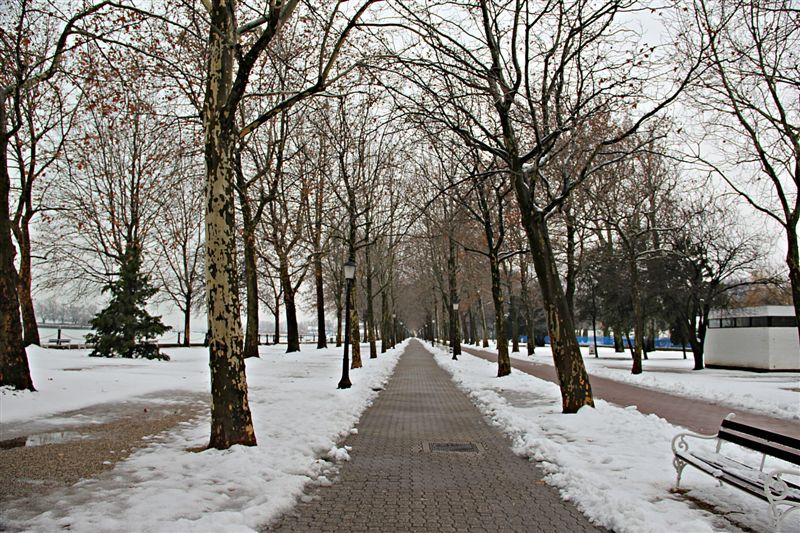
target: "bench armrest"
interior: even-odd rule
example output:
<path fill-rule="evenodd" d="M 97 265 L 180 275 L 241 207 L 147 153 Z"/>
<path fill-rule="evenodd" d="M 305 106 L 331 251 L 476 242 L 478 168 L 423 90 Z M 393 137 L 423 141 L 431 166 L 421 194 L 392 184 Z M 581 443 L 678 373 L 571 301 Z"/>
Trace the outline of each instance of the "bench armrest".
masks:
<path fill-rule="evenodd" d="M 717 435 L 706 435 L 687 432 L 677 434 L 672 440 L 671 444 L 673 455 L 680 451 L 688 451 L 689 446 L 686 440 L 687 438 L 691 438 L 703 440 L 712 440 L 717 439 Z"/>
<path fill-rule="evenodd" d="M 770 502 L 783 500 L 788 496 L 789 492 L 792 488 L 782 477 L 784 475 L 800 476 L 800 470 L 786 469 L 776 469 L 765 475 L 764 482 L 764 489 L 766 497 Z"/>

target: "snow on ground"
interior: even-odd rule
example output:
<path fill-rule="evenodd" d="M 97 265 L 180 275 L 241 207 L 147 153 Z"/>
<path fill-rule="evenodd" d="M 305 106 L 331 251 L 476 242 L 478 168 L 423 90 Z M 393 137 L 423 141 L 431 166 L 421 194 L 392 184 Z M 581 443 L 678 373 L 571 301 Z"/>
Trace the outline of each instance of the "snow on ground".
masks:
<path fill-rule="evenodd" d="M 474 357 L 463 357 L 456 362 L 443 350 L 426 345 L 440 365 L 451 373 L 458 386 L 467 393 L 483 413 L 512 438 L 515 453 L 535 460 L 546 473 L 545 481 L 558 488 L 564 498 L 572 501 L 594 522 L 618 532 L 653 532 L 770 531 L 766 503 L 728 486 L 719 487 L 713 478 L 688 466 L 684 471 L 681 488 L 689 490 L 684 495 L 670 492 L 675 482 L 675 471 L 672 465 L 671 439 L 683 430 L 654 415 L 644 415 L 633 408 L 620 408 L 601 400 L 596 401 L 596 409 L 585 407 L 574 415 L 562 415 L 560 395 L 557 385 L 520 372 L 496 379 L 496 364 Z M 733 445 L 725 445 L 724 450 L 727 455 L 752 463 L 760 459 Z M 788 516 L 784 524 L 784 531 L 800 531 L 800 512 Z M 767 460 L 766 469 L 788 466 L 777 460 Z M 713 441 L 697 441 L 704 449 L 713 446 Z"/>
<path fill-rule="evenodd" d="M 362 412 L 370 405 L 391 374 L 405 343 L 375 359 L 368 359 L 368 345 L 363 345 L 364 368 L 351 371 L 352 389 L 336 390 L 341 372 L 341 350 L 304 348 L 300 353 L 284 354 L 285 346 L 261 347 L 260 358 L 246 360 L 250 400 L 258 447 L 235 446 L 227 450 L 188 451 L 203 448 L 208 442 L 210 422 L 207 416 L 182 425 L 159 441 L 139 450 L 98 480 L 85 480 L 54 498 L 53 509 L 21 524 L 11 521 L 11 526 L 40 531 L 67 529 L 74 531 L 252 531 L 289 508 L 300 495 L 306 482 L 328 484 L 336 463 L 348 459 L 347 450 L 336 446 L 356 426 Z M 85 351 L 32 349 L 28 352 L 37 393 L 2 390 L 2 423 L 56 414 L 66 410 L 133 397 L 164 389 L 204 392 L 209 388 L 208 356 L 205 348 L 164 349 L 173 359 L 168 362 L 88 358 Z"/>
<path fill-rule="evenodd" d="M 680 351 L 657 351 L 649 353 L 649 359 L 643 361 L 643 373 L 635 376 L 630 373 L 632 361 L 628 353 L 615 353 L 613 348 L 599 347 L 599 358 L 588 354 L 588 348 L 582 347 L 582 351 L 587 370 L 590 374 L 681 396 L 700 399 L 746 409 L 771 416 L 793 420 L 800 420 L 800 372 L 752 372 L 736 370 L 714 369 L 693 370 L 693 361 L 690 351 L 686 360 Z M 521 352 L 512 354 L 512 358 L 553 366 L 552 354 L 549 347 L 536 347 L 535 354 L 529 358 L 526 354 L 525 347 L 521 345 Z"/>

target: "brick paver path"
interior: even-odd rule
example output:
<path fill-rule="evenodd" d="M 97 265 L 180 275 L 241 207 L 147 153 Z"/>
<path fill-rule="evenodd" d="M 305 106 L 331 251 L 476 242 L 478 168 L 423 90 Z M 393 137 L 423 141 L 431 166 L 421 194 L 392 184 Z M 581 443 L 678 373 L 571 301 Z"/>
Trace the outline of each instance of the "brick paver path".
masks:
<path fill-rule="evenodd" d="M 593 396 L 621 406 L 635 405 L 637 410 L 645 414 L 655 414 L 672 423 L 703 434 L 716 434 L 724 417 L 735 412 L 737 420 L 785 434 L 800 438 L 800 425 L 795 421 L 771 417 L 752 412 L 742 408 L 658 391 L 620 382 L 590 374 Z M 512 368 L 555 383 L 558 382 L 554 367 L 548 364 L 522 360 L 512 357 L 511 362 Z M 470 354 L 493 362 L 497 362 L 497 353 L 482 349 L 462 347 L 462 350 Z M 730 394 L 737 394 L 734 385 Z"/>
<path fill-rule="evenodd" d="M 301 503 L 269 527 L 266 531 L 335 531 L 348 532 L 371 531 L 415 531 L 434 532 L 479 531 L 569 532 L 597 531 L 573 505 L 562 500 L 556 490 L 541 481 L 542 473 L 535 465 L 513 454 L 507 438 L 486 422 L 464 393 L 457 389 L 446 372 L 441 369 L 418 341 L 412 340 L 400 360 L 393 377 L 374 403 L 361 417 L 358 434 L 348 437 L 346 444 L 352 446 L 351 461 L 342 465 L 339 479 L 330 486 L 312 489 L 310 502 Z M 435 443 L 475 443 L 480 452 L 429 451 Z"/>

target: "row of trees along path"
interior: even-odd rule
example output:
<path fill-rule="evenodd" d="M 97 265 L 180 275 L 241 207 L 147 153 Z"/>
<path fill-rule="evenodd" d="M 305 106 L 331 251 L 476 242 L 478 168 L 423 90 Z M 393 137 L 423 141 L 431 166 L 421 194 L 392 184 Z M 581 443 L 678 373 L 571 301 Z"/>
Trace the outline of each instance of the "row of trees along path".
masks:
<path fill-rule="evenodd" d="M 503 338 L 504 288 L 510 293 L 518 257 L 524 296 L 528 294 L 529 265 L 537 280 L 536 297 L 549 334 L 565 414 L 593 404 L 593 393 L 575 335 L 576 254 L 599 243 L 613 253 L 623 249 L 631 288 L 632 325 L 614 328 L 634 332 L 634 372 L 640 371 L 644 330 L 640 269 L 663 235 L 682 227 L 670 208 L 621 179 L 659 174 L 665 161 L 683 159 L 725 184 L 751 208 L 782 228 L 787 243 L 786 268 L 796 316 L 800 316 L 800 268 L 796 229 L 800 213 L 796 43 L 800 26 L 790 1 L 776 0 L 765 7 L 726 0 L 699 0 L 686 8 L 666 6 L 665 43 L 654 47 L 629 27 L 627 2 L 397 2 L 248 2 L 205 0 L 191 5 L 175 0 L 144 8 L 133 2 L 74 3 L 56 11 L 40 0 L 19 0 L 2 20 L 0 96 L 0 385 L 34 391 L 24 346 L 39 342 L 33 305 L 31 220 L 38 214 L 45 229 L 68 226 L 70 236 L 91 235 L 81 247 L 53 245 L 44 264 L 57 272 L 70 257 L 82 272 L 67 282 L 105 287 L 132 265 L 129 279 L 145 286 L 112 302 L 134 299 L 138 310 L 151 292 L 139 261 L 154 248 L 147 239 L 168 203 L 157 184 L 171 177 L 171 189 L 181 187 L 186 169 L 198 165 L 202 194 L 191 194 L 205 217 L 180 247 L 174 238 L 159 239 L 163 253 L 194 249 L 174 263 L 193 280 L 171 295 L 188 320 L 204 286 L 211 374 L 212 413 L 209 446 L 257 445 L 248 401 L 244 357 L 257 355 L 260 267 L 273 271 L 273 314 L 279 318 L 279 294 L 288 313 L 289 350 L 299 350 L 295 299 L 307 272 L 313 270 L 320 333 L 324 332 L 324 263 L 332 264 L 329 281 L 340 322 L 342 301 L 352 302 L 353 366 L 360 365 L 358 295 L 342 293 L 342 260 L 363 257 L 366 332 L 371 357 L 377 357 L 376 332 L 388 337 L 401 302 L 410 328 L 446 324 L 455 340 L 463 327 L 457 305 L 467 293 L 465 253 L 475 253 L 488 261 L 496 329 Z M 729 144 L 734 168 L 699 154 L 665 154 L 664 138 L 682 134 L 663 112 L 686 93 L 686 104 L 709 116 L 703 134 Z M 691 288 L 681 322 L 693 348 L 700 347 L 711 300 Z M 108 217 L 91 218 L 75 206 L 41 204 L 39 196 L 54 189 L 74 203 L 86 198 L 108 204 Z M 628 198 L 603 206 L 602 192 L 622 182 Z M 72 186 L 88 166 L 97 175 L 88 195 Z M 507 348 L 501 341 L 498 377 L 512 371 Z M 598 213 L 592 224 L 581 222 L 580 209 L 591 200 Z M 337 216 L 327 221 L 326 197 L 338 199 Z M 127 357 L 157 355 L 128 342 Z M 152 335 L 163 329 L 157 318 L 142 317 Z M 521 310 L 530 329 L 531 303 L 523 296 Z M 246 299 L 247 333 L 243 332 L 240 285 Z M 436 289 L 413 302 L 415 285 Z M 711 178 L 698 185 L 688 177 L 694 195 L 714 182 Z M 741 169 L 756 171 L 755 183 L 740 180 Z M 458 234 L 468 223 L 479 226 L 475 235 Z M 520 302 L 509 296 L 509 312 L 517 316 Z M 114 309 L 96 324 L 117 322 Z M 85 104 L 82 116 L 66 108 Z M 45 95 L 48 106 L 32 108 Z M 697 277 L 708 277 L 703 263 Z"/>

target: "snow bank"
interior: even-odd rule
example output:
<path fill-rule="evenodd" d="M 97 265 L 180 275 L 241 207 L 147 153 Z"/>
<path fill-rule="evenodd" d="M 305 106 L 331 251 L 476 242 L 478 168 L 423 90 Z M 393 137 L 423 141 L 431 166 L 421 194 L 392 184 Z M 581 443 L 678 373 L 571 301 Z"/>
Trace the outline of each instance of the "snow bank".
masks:
<path fill-rule="evenodd" d="M 451 374 L 457 385 L 468 394 L 483 413 L 512 439 L 514 452 L 537 462 L 546 474 L 545 481 L 558 489 L 564 498 L 573 502 L 595 523 L 619 532 L 699 532 L 747 530 L 770 531 L 766 503 L 728 486 L 721 487 L 710 477 L 688 467 L 684 471 L 682 488 L 689 489 L 686 494 L 671 493 L 675 478 L 670 444 L 674 435 L 685 430 L 654 415 L 643 415 L 634 408 L 621 408 L 599 400 L 595 409 L 584 408 L 574 415 L 562 415 L 559 387 L 554 384 L 517 371 L 501 379 L 496 378 L 496 364 L 470 356 L 453 362 L 447 352 L 426 346 L 435 356 L 436 361 Z M 755 458 L 747 452 L 731 445 L 725 449 L 726 454 L 753 462 Z M 784 527 L 788 531 L 800 531 L 800 516 L 790 517 Z M 782 465 L 777 459 L 766 467 Z"/>
<path fill-rule="evenodd" d="M 360 416 L 388 380 L 406 343 L 374 359 L 364 359 L 364 368 L 351 371 L 352 389 L 336 390 L 341 370 L 340 349 L 316 350 L 306 346 L 301 353 L 283 354 L 284 347 L 262 347 L 260 359 L 247 359 L 249 398 L 259 445 L 255 447 L 236 446 L 227 450 L 190 451 L 203 448 L 208 443 L 209 421 L 207 417 L 181 426 L 160 441 L 138 451 L 98 480 L 84 480 L 68 490 L 52 495 L 52 510 L 20 522 L 5 512 L 9 526 L 41 531 L 67 528 L 73 531 L 175 531 L 253 531 L 292 506 L 307 483 L 329 484 L 338 462 L 349 460 L 348 451 L 337 444 L 354 429 Z M 167 349 L 171 362 L 96 360 L 79 353 L 36 349 L 29 353 L 40 393 L 3 394 L 3 421 L 35 416 L 164 389 L 208 390 L 208 362 L 205 348 Z"/>

